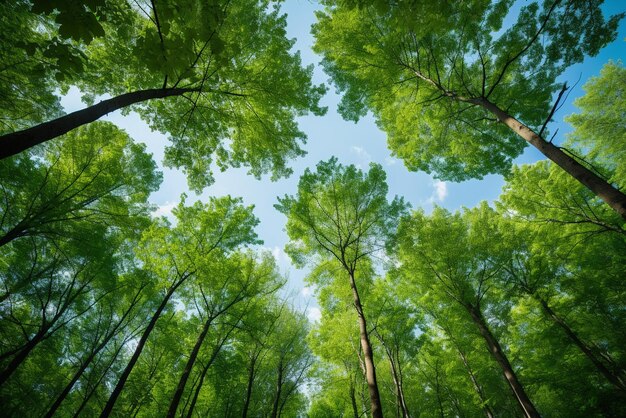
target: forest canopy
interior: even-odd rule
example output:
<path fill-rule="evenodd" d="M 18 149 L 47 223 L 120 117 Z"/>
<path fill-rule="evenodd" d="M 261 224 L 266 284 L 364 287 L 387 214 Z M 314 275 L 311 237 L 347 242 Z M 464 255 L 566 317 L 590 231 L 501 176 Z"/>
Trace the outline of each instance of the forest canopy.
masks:
<path fill-rule="evenodd" d="M 473 0 L 464 2 L 325 0 L 315 7 L 312 48 L 322 62 L 317 70 L 291 34 L 289 3 L 260 0 L 105 0 L 67 1 L 20 0 L 0 3 L 0 413 L 9 417 L 371 417 L 626 417 L 626 69 L 621 61 L 609 61 L 584 82 L 580 97 L 568 98 L 575 86 L 561 76 L 616 41 L 626 11 L 595 1 L 565 0 Z M 328 125 L 328 135 L 341 131 L 325 104 L 329 93 L 316 71 L 337 89 L 337 112 L 346 120 L 364 124 L 370 115 L 384 134 L 392 156 L 400 158 L 408 170 L 430 173 L 444 185 L 498 173 L 504 180 L 499 197 L 464 206 L 444 203 L 445 187 L 437 204 L 397 194 L 394 161 L 378 155 L 357 163 L 318 147 L 314 125 Z M 265 196 L 282 223 L 274 223 L 241 185 L 216 172 L 242 167 L 247 171 L 247 181 L 266 195 L 269 182 L 298 173 L 278 196 Z M 133 115 L 166 138 L 163 161 L 155 161 L 156 144 L 130 134 L 135 130 L 103 117 L 115 111 Z M 155 200 L 172 168 L 182 170 L 189 186 L 176 184 L 169 214 Z M 572 130 L 559 136 L 555 120 L 565 102 L 576 108 L 566 119 Z M 66 114 L 62 103 L 69 95 L 81 95 L 82 108 Z M 520 164 L 518 159 L 529 144 L 546 158 Z M 328 156 L 299 170 L 305 153 Z M 461 183 L 480 197 L 482 184 Z M 411 193 L 428 186 L 415 181 Z M 214 193 L 218 181 L 228 193 Z M 303 299 L 301 286 L 315 297 Z"/>

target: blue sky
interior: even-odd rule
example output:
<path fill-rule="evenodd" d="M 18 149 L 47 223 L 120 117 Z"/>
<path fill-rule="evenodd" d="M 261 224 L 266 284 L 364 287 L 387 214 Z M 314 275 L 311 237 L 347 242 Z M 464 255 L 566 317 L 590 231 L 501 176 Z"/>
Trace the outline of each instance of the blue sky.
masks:
<path fill-rule="evenodd" d="M 207 200 L 208 196 L 240 195 L 246 204 L 255 204 L 255 214 L 261 221 L 257 231 L 264 244 L 275 256 L 282 272 L 290 278 L 285 293 L 293 300 L 295 307 L 307 308 L 310 319 L 315 319 L 320 315 L 310 289 L 306 288 L 303 279 L 306 273 L 291 266 L 283 250 L 288 238 L 283 230 L 287 219 L 273 208 L 277 197 L 295 193 L 299 177 L 307 167 L 313 167 L 320 161 L 336 155 L 343 164 L 354 164 L 366 170 L 370 162 L 380 163 L 387 172 L 390 196 L 401 195 L 414 207 L 422 207 L 428 211 L 436 204 L 451 210 L 474 206 L 482 200 L 496 200 L 505 181 L 499 176 L 491 175 L 482 180 L 475 180 L 459 183 L 437 181 L 425 173 L 408 172 L 401 161 L 391 157 L 386 147 L 386 136 L 376 126 L 371 114 L 356 123 L 343 121 L 335 110 L 339 99 L 331 85 L 322 103 L 329 108 L 325 117 L 306 116 L 299 119 L 300 127 L 307 135 L 306 156 L 291 163 L 294 173 L 290 178 L 272 182 L 266 176 L 259 180 L 247 175 L 245 169 L 231 169 L 215 175 L 216 182 L 199 196 L 188 191 L 185 177 L 180 171 L 163 168 L 164 180 L 160 190 L 151 196 L 151 201 L 158 206 L 157 214 L 167 216 L 179 200 L 181 193 L 188 192 L 190 202 L 196 199 Z M 607 47 L 598 55 L 570 68 L 561 78 L 570 85 L 580 78 L 580 82 L 571 92 L 566 103 L 554 117 L 556 122 L 549 126 L 553 132 L 558 126 L 560 138 L 572 128 L 562 122 L 564 116 L 576 112 L 572 101 L 583 94 L 582 86 L 589 77 L 598 74 L 603 64 L 610 60 L 626 59 L 626 23 L 622 20 L 617 40 Z M 314 10 L 319 7 L 317 2 L 302 0 L 286 0 L 281 9 L 288 14 L 288 36 L 297 40 L 294 48 L 300 51 L 304 64 L 317 64 L 320 58 L 311 51 L 313 40 L 309 26 L 315 21 Z M 162 160 L 166 136 L 152 131 L 135 115 L 122 116 L 118 111 L 106 117 L 128 132 L 136 141 L 145 142 L 159 164 Z M 62 100 L 67 112 L 84 107 L 75 89 Z M 609 0 L 604 8 L 608 15 L 623 11 L 626 7 L 620 0 Z M 537 161 L 544 156 L 529 148 L 516 162 L 521 163 Z M 314 82 L 329 84 L 327 77 L 317 65 L 314 74 Z"/>

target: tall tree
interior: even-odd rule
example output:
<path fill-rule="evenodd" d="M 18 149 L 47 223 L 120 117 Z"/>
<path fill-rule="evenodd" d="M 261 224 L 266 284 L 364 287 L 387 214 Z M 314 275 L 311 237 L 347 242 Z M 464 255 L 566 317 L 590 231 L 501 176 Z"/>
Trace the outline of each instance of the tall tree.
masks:
<path fill-rule="evenodd" d="M 282 284 L 276 271 L 274 260 L 271 256 L 266 254 L 264 259 L 257 262 L 250 254 L 234 255 L 232 260 L 218 260 L 216 264 L 206 271 L 207 276 L 199 275 L 205 280 L 200 280 L 196 283 L 199 301 L 198 305 L 202 306 L 201 311 L 204 323 L 192 349 L 177 385 L 167 413 L 167 417 L 175 417 L 188 380 L 209 331 L 216 321 L 236 310 L 245 300 L 255 297 L 260 299 L 266 294 L 275 292 Z M 245 308 L 243 313 L 234 316 L 242 316 L 245 312 Z"/>
<path fill-rule="evenodd" d="M 53 61 L 76 55 L 78 74 L 65 85 L 77 85 L 88 97 L 89 107 L 26 129 L 0 135 L 0 159 L 12 155 L 94 121 L 112 111 L 134 109 L 155 129 L 169 134 L 172 142 L 166 153 L 166 165 L 184 169 L 192 188 L 200 189 L 212 182 L 211 167 L 213 159 L 219 167 L 247 165 L 254 176 L 269 172 L 275 177 L 290 174 L 286 160 L 304 154 L 300 146 L 306 135 L 297 128 L 295 117 L 310 112 L 320 115 L 326 111 L 317 104 L 326 88 L 311 84 L 312 67 L 302 68 L 299 54 L 290 52 L 294 42 L 286 38 L 286 21 L 279 11 L 279 6 L 264 0 L 230 2 L 185 0 L 174 4 L 162 0 L 139 5 L 121 1 L 97 2 L 99 13 L 114 15 L 119 19 L 100 19 L 96 21 L 101 27 L 88 45 L 79 37 L 76 48 L 53 49 L 48 53 Z M 37 52 L 42 38 L 54 38 L 57 28 L 51 21 L 56 13 L 39 13 L 36 18 L 28 16 L 28 6 L 20 1 L 18 8 L 5 7 L 10 14 L 0 22 L 10 25 L 28 24 L 39 19 L 43 34 L 27 39 Z M 57 16 L 70 16 L 61 5 L 37 7 L 61 10 Z M 105 94 L 113 97 L 93 105 L 94 96 Z M 37 58 L 28 56 L 24 59 L 30 62 Z"/>
<path fill-rule="evenodd" d="M 0 219 L 0 247 L 18 238 L 40 236 L 50 240 L 81 240 L 81 230 L 94 224 L 126 229 L 126 233 L 135 233 L 146 225 L 145 218 L 149 210 L 147 200 L 150 193 L 158 189 L 162 177 L 150 155 L 142 144 L 134 144 L 127 134 L 109 122 L 99 122 L 76 130 L 44 148 L 38 158 L 25 154 L 0 161 L 2 212 Z"/>
<path fill-rule="evenodd" d="M 184 207 L 184 198 L 174 212 L 178 220 L 177 226 L 170 228 L 163 220 L 157 221 L 153 227 L 144 234 L 143 243 L 139 256 L 153 273 L 162 281 L 156 284 L 165 288 L 165 295 L 159 299 L 155 298 L 156 306 L 134 351 L 109 398 L 101 416 L 109 416 L 153 329 L 175 293 L 186 282 L 197 279 L 198 275 L 210 275 L 211 257 L 216 255 L 225 254 L 241 246 L 256 243 L 256 235 L 253 230 L 258 221 L 252 214 L 252 207 L 242 207 L 239 199 L 234 199 L 229 196 L 221 199 L 211 199 L 207 205 L 197 202 L 191 207 Z"/>
<path fill-rule="evenodd" d="M 615 38 L 617 25 L 624 13 L 605 19 L 598 2 L 582 2 L 575 0 L 557 0 L 535 1 L 522 5 L 518 11 L 512 0 L 477 1 L 443 4 L 422 1 L 373 6 L 360 2 L 329 1 L 325 11 L 318 13 L 318 23 L 313 27 L 316 38 L 315 50 L 324 55 L 324 66 L 344 95 L 339 110 L 346 119 L 357 120 L 370 109 L 388 135 L 388 143 L 394 154 L 402 158 L 409 169 L 433 172 L 440 178 L 458 181 L 491 173 L 507 173 L 513 160 L 530 143 L 626 219 L 626 195 L 574 157 L 548 139 L 546 127 L 567 88 L 563 85 L 555 104 L 551 103 L 553 94 L 561 87 L 555 80 L 569 66 L 598 51 Z M 503 23 L 510 15 L 515 23 L 503 29 Z"/>
<path fill-rule="evenodd" d="M 431 217 L 426 217 L 420 212 L 414 212 L 413 216 L 403 224 L 400 250 L 407 281 L 414 282 L 420 293 L 433 292 L 439 296 L 435 302 L 445 306 L 446 302 L 459 306 L 471 320 L 483 339 L 489 352 L 500 368 L 522 412 L 528 417 L 536 417 L 540 416 L 502 346 L 485 316 L 490 304 L 487 295 L 502 267 L 504 253 L 496 253 L 490 243 L 496 236 L 495 226 L 491 223 L 493 210 L 483 203 L 480 208 L 460 214 L 451 215 L 444 210 L 436 208 Z"/>
<path fill-rule="evenodd" d="M 336 279 L 347 276 L 352 292 L 354 306 L 358 317 L 360 338 L 371 404 L 371 413 L 374 418 L 382 417 L 382 409 L 367 321 L 357 283 L 357 277 L 370 275 L 368 258 L 380 254 L 393 235 L 397 221 L 406 209 L 404 202 L 396 197 L 391 203 L 387 201 L 386 175 L 380 166 L 373 164 L 368 172 L 364 173 L 353 166 L 343 167 L 334 157 L 327 162 L 320 162 L 315 173 L 307 169 L 298 183 L 298 194 L 295 198 L 288 196 L 279 199 L 278 210 L 288 216 L 287 232 L 292 240 L 286 250 L 298 264 L 303 264 L 307 257 L 317 257 L 339 263 L 342 270 Z"/>

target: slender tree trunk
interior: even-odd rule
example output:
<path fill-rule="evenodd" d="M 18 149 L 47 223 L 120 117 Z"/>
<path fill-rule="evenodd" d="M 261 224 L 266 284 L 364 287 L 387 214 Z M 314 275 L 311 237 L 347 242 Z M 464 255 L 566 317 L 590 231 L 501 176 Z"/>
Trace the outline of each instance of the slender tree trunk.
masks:
<path fill-rule="evenodd" d="M 599 372 L 613 385 L 619 390 L 626 393 L 626 382 L 624 379 L 624 371 L 618 368 L 619 369 L 612 371 L 608 369 L 596 355 L 590 346 L 580 339 L 577 335 L 561 317 L 556 314 L 544 299 L 535 294 L 533 296 L 541 305 L 547 316 L 556 324 L 563 329 L 563 330 L 568 337 L 594 365 Z"/>
<path fill-rule="evenodd" d="M 278 373 L 276 385 L 276 393 L 272 409 L 271 418 L 277 418 L 281 394 L 283 383 L 283 363 L 281 358 L 278 365 Z"/>
<path fill-rule="evenodd" d="M 5 233 L 1 238 L 0 236 L 0 247 L 1 247 L 9 243 L 15 239 L 20 237 L 23 232 L 23 228 L 22 228 L 15 227 Z M 2 152 L 0 149 L 0 153 Z"/>
<path fill-rule="evenodd" d="M 176 414 L 178 407 L 184 391 L 186 383 L 189 377 L 196 360 L 201 347 L 207 334 L 214 317 L 209 316 L 205 323 L 201 332 L 194 346 L 180 378 L 175 392 L 171 401 L 167 415 L 168 418 L 173 418 Z"/>
<path fill-rule="evenodd" d="M 190 273 L 181 277 L 169 290 L 159 306 L 153 315 L 140 340 L 129 362 L 120 377 L 116 386 L 112 392 L 100 416 L 100 418 L 108 417 L 111 413 L 114 406 L 131 372 L 139 358 L 150 334 L 155 327 L 156 323 L 175 291 L 191 274 Z"/>
<path fill-rule="evenodd" d="M 81 362 L 81 366 L 76 372 L 73 377 L 52 405 L 51 405 L 44 418 L 51 418 L 70 392 L 73 387 L 99 352 L 107 346 L 109 342 L 117 333 L 121 326 L 124 322 L 137 303 L 144 286 L 142 286 L 136 294 L 131 303 L 122 316 L 112 329 L 106 334 L 102 340 L 91 352 L 84 361 Z"/>
<path fill-rule="evenodd" d="M 351 381 L 350 389 L 350 393 L 349 391 L 354 417 L 355 418 L 359 418 L 358 406 L 356 401 L 355 388 Z"/>
<path fill-rule="evenodd" d="M 11 361 L 1 373 L 0 371 L 0 386 L 2 386 L 11 376 L 17 369 L 26 359 L 31 352 L 39 343 L 45 339 L 45 335 L 49 328 L 50 327 L 46 327 L 39 331 L 34 337 L 25 344 L 21 350 L 15 355 Z"/>
<path fill-rule="evenodd" d="M 626 195 L 618 190 L 606 181 L 584 166 L 567 154 L 561 149 L 550 142 L 546 141 L 531 129 L 525 125 L 508 113 L 486 99 L 471 99 L 471 102 L 477 104 L 495 115 L 498 119 L 512 130 L 518 135 L 536 148 L 543 154 L 586 187 L 606 203 L 624 219 L 626 219 Z"/>
<path fill-rule="evenodd" d="M 50 407 L 44 417 L 48 418 L 52 417 L 70 392 L 71 390 L 93 360 L 100 351 L 106 344 L 106 343 L 98 347 L 93 351 L 90 354 L 82 363 L 80 367 L 76 372 L 73 377 L 61 393 L 56 399 L 54 403 Z M 107 342 L 111 339 L 110 338 L 105 341 Z"/>
<path fill-rule="evenodd" d="M 441 387 L 439 373 L 439 367 L 438 360 L 436 360 L 435 367 L 435 382 L 436 394 L 439 408 L 440 416 L 441 418 L 445 418 L 445 416 L 442 399 L 441 394 Z"/>
<path fill-rule="evenodd" d="M 186 415 L 187 418 L 191 418 L 201 390 L 204 380 L 209 369 L 213 361 L 209 361 L 203 368 L 201 372 L 197 386 L 195 389 L 192 400 Z"/>
<path fill-rule="evenodd" d="M 539 418 L 540 416 L 534 405 L 531 401 L 518 379 L 516 374 L 503 351 L 499 343 L 490 330 L 482 314 L 479 309 L 473 306 L 465 306 L 471 316 L 473 321 L 478 328 L 486 343 L 491 354 L 500 366 L 505 378 L 511 389 L 517 401 L 525 416 L 529 418 Z"/>
<path fill-rule="evenodd" d="M 253 353 L 250 363 L 248 381 L 246 392 L 246 396 L 245 398 L 244 405 L 242 413 L 242 418 L 247 418 L 251 397 L 255 375 L 255 370 L 256 362 L 258 358 L 259 353 Z"/>
<path fill-rule="evenodd" d="M 232 327 L 220 342 L 214 349 L 209 360 L 202 370 L 200 378 L 197 386 L 194 393 L 193 398 L 189 407 L 186 417 L 191 418 L 194 409 L 198 399 L 200 391 L 203 385 L 204 380 L 209 369 L 217 357 L 223 346 L 229 338 L 231 333 L 236 327 Z"/>
<path fill-rule="evenodd" d="M 401 410 L 403 418 L 410 418 L 410 416 L 406 403 L 403 391 L 402 383 L 402 379 L 399 375 L 399 371 L 394 358 L 393 352 L 388 346 L 385 342 L 381 335 L 377 332 L 375 332 L 384 348 L 388 358 L 390 365 L 392 373 L 392 378 L 395 386 L 397 402 L 397 407 Z"/>
<path fill-rule="evenodd" d="M 367 330 L 367 325 L 353 273 L 350 273 L 350 283 L 353 295 L 355 308 L 356 309 L 359 323 L 361 347 L 363 351 L 366 370 L 366 379 L 368 386 L 371 405 L 371 413 L 373 418 L 383 418 L 382 407 L 377 382 L 372 349 Z"/>
<path fill-rule="evenodd" d="M 136 91 L 120 95 L 80 110 L 30 128 L 0 136 L 0 160 L 24 151 L 32 147 L 64 134 L 78 127 L 94 121 L 109 113 L 134 104 L 153 99 L 159 99 L 174 96 L 179 96 L 189 92 L 199 91 L 198 89 L 184 88 L 166 88 L 162 89 L 149 89 Z"/>
<path fill-rule="evenodd" d="M 110 360 L 104 370 L 96 381 L 91 387 L 85 394 L 78 409 L 74 412 L 73 418 L 77 418 L 81 416 L 81 413 L 93 395 L 100 384 L 100 383 L 105 377 L 107 373 L 111 368 L 117 359 L 124 346 L 127 341 L 123 341 L 118 347 Z M 87 381 L 91 380 L 91 375 Z"/>
<path fill-rule="evenodd" d="M 483 390 L 470 366 L 466 356 L 464 352 L 455 344 L 460 357 L 468 373 L 475 390 L 478 395 L 481 402 L 483 406 L 483 409 L 487 418 L 494 418 L 493 412 L 487 402 L 487 400 Z"/>

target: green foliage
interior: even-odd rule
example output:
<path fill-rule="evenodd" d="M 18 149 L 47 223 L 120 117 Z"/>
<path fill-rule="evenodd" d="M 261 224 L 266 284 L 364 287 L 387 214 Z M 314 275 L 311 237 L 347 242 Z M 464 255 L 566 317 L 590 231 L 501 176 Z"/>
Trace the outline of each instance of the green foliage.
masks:
<path fill-rule="evenodd" d="M 8 65 L 1 69 L 8 97 L 1 116 L 8 121 L 0 132 L 10 132 L 59 115 L 59 108 L 54 89 L 78 86 L 84 94 L 85 101 L 91 103 L 100 95 L 116 95 L 149 89 L 182 88 L 176 97 L 144 102 L 122 111 L 136 110 L 154 129 L 170 135 L 171 144 L 166 151 L 165 164 L 185 170 L 192 189 L 199 191 L 213 182 L 212 170 L 245 165 L 255 177 L 270 172 L 273 179 L 290 175 L 288 160 L 303 155 L 306 136 L 298 127 L 295 119 L 310 112 L 320 116 L 327 110 L 317 105 L 326 88 L 311 84 L 312 67 L 302 67 L 299 52 L 290 52 L 295 42 L 286 37 L 286 19 L 279 11 L 279 6 L 266 1 L 249 0 L 233 2 L 185 0 L 176 2 L 161 0 L 138 5 L 122 0 L 94 0 L 85 4 L 78 2 L 36 2 L 32 7 L 24 2 L 3 6 L 2 33 L 16 33 L 0 45 L 0 53 Z M 11 112 L 8 103 L 19 98 L 20 111 Z M 36 118 L 26 116 L 35 109 Z M 42 30 L 30 29 L 39 24 Z"/>
<path fill-rule="evenodd" d="M 575 101 L 575 105 L 580 109 L 581 113 L 570 115 L 566 120 L 573 125 L 575 129 L 568 139 L 568 145 L 587 150 L 586 154 L 591 161 L 595 161 L 603 166 L 602 173 L 606 175 L 611 183 L 622 186 L 626 184 L 626 168 L 620 162 L 626 160 L 626 127 L 623 122 L 625 118 L 624 111 L 626 107 L 626 70 L 621 62 L 609 62 L 603 68 L 599 76 L 591 78 L 583 87 L 586 94 Z"/>
<path fill-rule="evenodd" d="M 444 4 L 418 1 L 398 3 L 382 7 L 361 2 L 327 2 L 325 11 L 318 13 L 318 21 L 313 30 L 316 40 L 315 51 L 324 55 L 323 66 L 343 96 L 339 110 L 346 119 L 356 121 L 368 111 L 372 111 L 380 127 L 387 133 L 389 146 L 394 154 L 402 159 L 410 170 L 423 170 L 443 179 L 457 181 L 484 176 L 490 173 L 507 173 L 514 158 L 521 154 L 526 144 L 479 104 L 490 101 L 531 127 L 541 127 L 550 112 L 552 95 L 558 87 L 554 80 L 568 66 L 582 60 L 585 54 L 596 55 L 600 48 L 615 37 L 617 25 L 623 15 L 616 15 L 605 21 L 597 1 L 592 4 L 575 1 L 551 2 L 532 2 L 521 6 L 518 13 L 511 13 L 513 1 L 475 1 Z M 503 21 L 510 16 L 514 23 L 502 30 Z"/>
<path fill-rule="evenodd" d="M 315 173 L 307 169 L 299 181 L 297 198 L 286 196 L 279 199 L 276 209 L 288 216 L 287 231 L 292 241 L 287 247 L 286 251 L 298 265 L 304 265 L 309 257 L 333 258 L 351 273 L 355 271 L 360 260 L 381 252 L 393 237 L 396 222 L 408 207 L 401 198 L 395 198 L 390 204 L 387 200 L 386 174 L 380 165 L 372 164 L 368 172 L 364 173 L 352 165 L 345 167 L 338 163 L 336 158 L 332 158 L 327 162 L 320 162 Z"/>
<path fill-rule="evenodd" d="M 13 240 L 26 237 L 44 236 L 52 240 L 65 239 L 82 240 L 89 223 L 105 228 L 109 225 L 126 229 L 126 233 L 139 233 L 139 229 L 146 226 L 145 222 L 137 224 L 139 217 L 148 215 L 149 207 L 147 201 L 149 194 L 157 189 L 161 181 L 161 175 L 150 155 L 145 152 L 145 146 L 133 143 L 127 134 L 108 122 L 98 122 L 72 132 L 57 142 L 46 147 L 39 156 L 20 155 L 0 162 L 0 176 L 3 180 L 2 191 L 3 210 L 0 222 L 0 244 L 4 245 Z"/>

